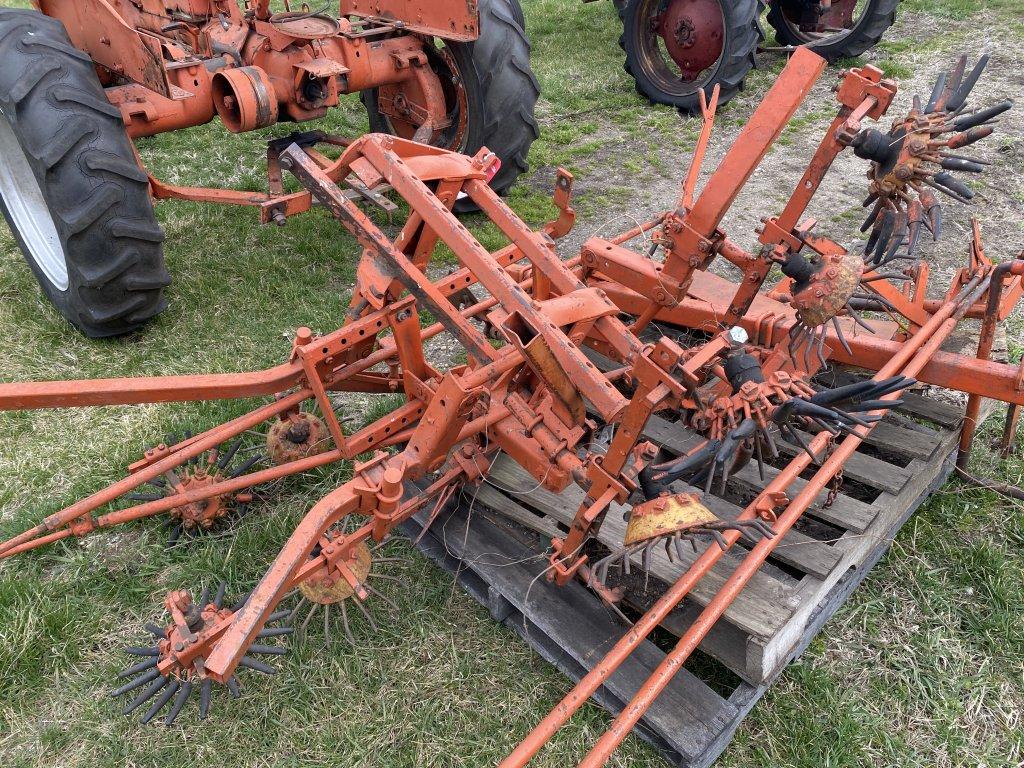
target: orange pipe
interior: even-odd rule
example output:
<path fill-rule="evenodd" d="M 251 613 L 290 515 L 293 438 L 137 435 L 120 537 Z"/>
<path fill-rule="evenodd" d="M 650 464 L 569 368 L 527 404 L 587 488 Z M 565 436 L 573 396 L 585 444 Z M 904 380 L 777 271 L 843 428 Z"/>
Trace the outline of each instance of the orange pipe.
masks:
<path fill-rule="evenodd" d="M 499 768 L 523 768 L 565 722 L 570 718 L 683 599 L 699 581 L 725 553 L 720 547 L 709 547 L 692 565 L 630 629 L 597 665 L 593 667 L 562 700 L 500 764 Z M 906 343 L 878 373 L 876 379 L 886 378 L 902 368 L 923 344 L 929 333 L 936 332 L 955 311 L 956 304 L 951 302 L 942 307 L 920 331 Z M 737 520 L 752 519 L 756 514 L 756 504 L 776 491 L 784 491 L 810 463 L 810 456 L 805 452 L 796 456 L 740 515 Z M 824 449 L 831 436 L 827 433 L 819 433 L 809 444 L 812 453 Z M 729 548 L 741 537 L 739 532 L 732 530 L 723 534 Z M 966 296 L 981 280 L 976 278 L 960 292 L 960 297 Z M 781 535 L 771 541 L 779 541 Z"/>
<path fill-rule="evenodd" d="M 674 649 L 667 655 L 587 756 L 579 763 L 579 768 L 594 768 L 605 765 L 610 756 L 683 666 L 685 662 L 791 528 L 809 507 L 826 483 L 834 477 L 872 429 L 873 425 L 869 427 L 859 427 L 840 444 L 773 525 L 777 534 L 773 539 L 761 538 L 680 639 Z M 956 320 L 946 320 L 901 373 L 912 377 L 923 367 L 931 353 L 938 349 L 957 325 Z M 878 376 L 884 378 L 899 372 L 893 365 L 890 370 Z M 899 393 L 893 393 L 879 399 L 895 400 Z M 811 461 L 805 454 L 804 465 Z M 812 451 L 820 448 L 812 442 Z"/>

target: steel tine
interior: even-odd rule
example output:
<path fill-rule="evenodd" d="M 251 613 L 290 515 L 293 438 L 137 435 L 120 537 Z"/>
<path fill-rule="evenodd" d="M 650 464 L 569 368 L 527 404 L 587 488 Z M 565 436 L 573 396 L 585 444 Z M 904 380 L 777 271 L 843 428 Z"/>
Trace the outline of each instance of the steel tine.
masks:
<path fill-rule="evenodd" d="M 227 687 L 232 697 L 236 699 L 240 698 L 241 692 L 238 680 L 236 676 L 231 676 L 226 682 Z"/>
<path fill-rule="evenodd" d="M 214 606 L 219 610 L 222 606 L 226 589 L 226 582 L 221 581 L 218 586 L 213 602 Z"/>
<path fill-rule="evenodd" d="M 150 708 L 143 716 L 140 721 L 144 725 L 154 718 L 158 713 L 176 693 L 180 686 L 180 681 L 173 680 L 154 701 Z"/>
<path fill-rule="evenodd" d="M 251 654 L 276 655 L 283 655 L 287 653 L 288 649 L 282 646 L 274 646 L 255 644 L 248 648 L 248 653 Z"/>
<path fill-rule="evenodd" d="M 236 603 L 232 605 L 230 610 L 233 612 L 236 612 L 240 610 L 244 607 L 252 593 L 253 592 L 249 591 L 242 596 Z"/>
<path fill-rule="evenodd" d="M 122 711 L 124 715 L 128 715 L 150 699 L 155 695 L 169 682 L 167 677 L 158 676 L 153 683 L 128 704 Z"/>
<path fill-rule="evenodd" d="M 246 655 L 238 661 L 238 666 L 255 670 L 267 675 L 273 675 L 277 673 L 276 669 L 250 656 Z"/>
<path fill-rule="evenodd" d="M 940 97 L 945 87 L 946 79 L 947 76 L 945 72 L 941 72 L 937 78 L 930 97 L 924 111 L 929 114 L 934 112 L 938 103 Z"/>
<path fill-rule="evenodd" d="M 144 629 L 158 639 L 166 639 L 167 636 L 165 628 L 156 625 L 152 623 L 145 623 Z"/>
<path fill-rule="evenodd" d="M 354 647 L 356 643 L 348 621 L 347 610 L 344 599 L 340 604 L 340 608 L 342 621 L 343 630 L 349 643 Z"/>
<path fill-rule="evenodd" d="M 232 444 L 220 457 L 217 463 L 218 468 L 222 470 L 226 468 L 231 462 L 242 444 L 243 440 L 240 436 Z"/>
<path fill-rule="evenodd" d="M 837 338 L 847 355 L 852 357 L 853 353 L 851 348 L 843 333 L 842 328 L 837 316 L 832 316 L 831 322 L 835 331 Z"/>
<path fill-rule="evenodd" d="M 148 659 L 144 660 L 124 670 L 117 675 L 118 679 L 125 679 L 144 671 L 156 667 L 159 661 L 158 657 Z"/>
<path fill-rule="evenodd" d="M 193 684 L 189 681 L 183 682 L 173 703 L 164 721 L 165 726 L 171 726 L 180 712 L 190 695 L 192 690 Z"/>
<path fill-rule="evenodd" d="M 212 680 L 208 679 L 204 679 L 201 685 L 200 690 L 199 717 L 203 721 L 208 713 L 211 699 L 212 689 Z"/>
<path fill-rule="evenodd" d="M 129 647 L 124 649 L 126 653 L 137 656 L 154 657 L 159 656 L 159 649 L 156 647 Z"/>
<path fill-rule="evenodd" d="M 371 627 L 374 632 L 378 632 L 378 627 L 369 611 L 366 608 L 358 599 L 355 599 L 355 603 L 364 616 L 367 620 Z"/>
<path fill-rule="evenodd" d="M 984 70 L 990 58 L 987 53 L 981 56 L 973 69 L 968 75 L 959 85 L 955 92 L 946 103 L 946 110 L 955 111 L 963 106 Z"/>
<path fill-rule="evenodd" d="M 161 677 L 160 672 L 154 668 L 153 670 L 118 688 L 110 693 L 110 697 L 117 697 L 136 689 L 156 679 Z"/>

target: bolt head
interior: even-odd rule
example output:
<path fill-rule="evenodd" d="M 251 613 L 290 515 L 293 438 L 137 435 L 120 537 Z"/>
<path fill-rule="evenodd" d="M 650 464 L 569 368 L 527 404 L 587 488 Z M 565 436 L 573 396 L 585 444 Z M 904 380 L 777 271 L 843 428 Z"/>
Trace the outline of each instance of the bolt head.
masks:
<path fill-rule="evenodd" d="M 739 326 L 734 326 L 727 331 L 727 337 L 730 343 L 737 345 L 741 345 L 747 343 L 749 339 L 749 336 L 745 330 L 745 329 Z"/>

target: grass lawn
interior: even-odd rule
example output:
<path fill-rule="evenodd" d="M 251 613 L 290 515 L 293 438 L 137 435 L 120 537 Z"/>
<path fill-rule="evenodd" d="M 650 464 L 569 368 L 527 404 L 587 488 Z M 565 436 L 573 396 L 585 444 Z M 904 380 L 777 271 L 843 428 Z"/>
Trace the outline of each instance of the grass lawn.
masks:
<path fill-rule="evenodd" d="M 243 699 L 215 696 L 212 717 L 200 725 L 192 704 L 171 728 L 137 725 L 107 695 L 129 658 L 118 649 L 141 640 L 141 624 L 156 617 L 165 591 L 228 580 L 236 593 L 251 588 L 310 504 L 347 478 L 348 466 L 338 466 L 269 488 L 228 535 L 205 537 L 165 550 L 165 534 L 151 521 L 0 562 L 0 766 L 482 766 L 497 762 L 566 693 L 568 683 L 402 540 L 388 544 L 387 552 L 406 559 L 387 570 L 404 581 L 380 586 L 395 606 L 376 605 L 377 632 L 360 616 L 352 618 L 357 647 L 315 625 L 280 661 L 276 678 L 247 674 Z M 1024 509 L 954 481 L 940 491 L 901 532 L 891 552 L 743 724 L 720 766 L 1024 766 Z M 43 299 L 6 226 L 0 223 L 0 375 L 3 381 L 257 369 L 283 361 L 298 325 L 325 332 L 340 325 L 360 249 L 321 211 L 294 220 L 286 228 L 260 227 L 251 211 L 174 202 L 157 206 L 172 283 L 169 308 L 144 333 L 114 341 L 89 341 L 74 332 Z M 626 229 L 637 215 L 666 207 L 683 173 L 698 123 L 639 100 L 622 68 L 618 20 L 610 2 L 524 0 L 542 98 L 538 108 L 542 134 L 530 153 L 531 171 L 510 195 L 510 204 L 535 226 L 553 211 L 547 200 L 556 165 L 565 165 L 578 176 L 581 233 Z M 124 467 L 165 433 L 205 429 L 251 408 L 253 403 L 0 413 L 0 539 L 123 476 Z M 864 57 L 907 77 L 962 50 L 994 50 L 1009 66 L 987 101 L 1024 94 L 1020 0 L 904 0 L 899 23 L 878 49 Z M 236 137 L 215 124 L 139 142 L 143 157 L 158 176 L 178 183 L 260 185 L 262 141 L 289 128 Z M 995 233 L 989 255 L 1005 260 L 1024 242 L 1024 154 L 1019 116 L 992 151 L 1007 170 L 991 172 L 978 214 Z M 546 766 L 574 765 L 610 722 L 603 710 L 586 705 L 535 763 Z M 736 132 L 782 64 L 769 54 L 743 94 L 721 111 L 712 159 Z M 824 99 L 805 108 L 772 157 L 805 161 L 834 108 Z M 864 181 L 860 165 L 840 207 L 821 215 L 823 232 L 841 241 L 855 234 Z M 1001 462 L 986 449 L 999 429 L 994 418 L 980 434 L 974 470 L 1020 484 L 1024 463 L 1019 456 Z M 354 96 L 319 126 L 348 135 L 367 130 L 363 108 Z M 749 199 L 761 207 L 737 210 L 747 242 L 754 223 L 788 193 L 789 180 Z M 660 765 L 657 754 L 632 736 L 612 761 L 619 766 Z M 949 252 L 962 259 L 965 211 L 950 211 Z M 1016 361 L 1023 348 L 1020 317 L 1009 324 L 1009 354 Z M 466 222 L 485 238 L 478 218 Z"/>

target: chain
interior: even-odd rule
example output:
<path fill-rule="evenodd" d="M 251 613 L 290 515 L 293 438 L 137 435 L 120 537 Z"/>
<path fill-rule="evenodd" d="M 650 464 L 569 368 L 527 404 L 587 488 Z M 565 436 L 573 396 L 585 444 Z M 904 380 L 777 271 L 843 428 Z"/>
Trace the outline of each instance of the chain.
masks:
<path fill-rule="evenodd" d="M 826 485 L 828 492 L 822 508 L 827 509 L 833 505 L 843 485 L 843 472 L 841 467 Z M 835 447 L 835 441 L 832 437 L 828 442 L 826 449 L 825 462 L 833 454 Z"/>

